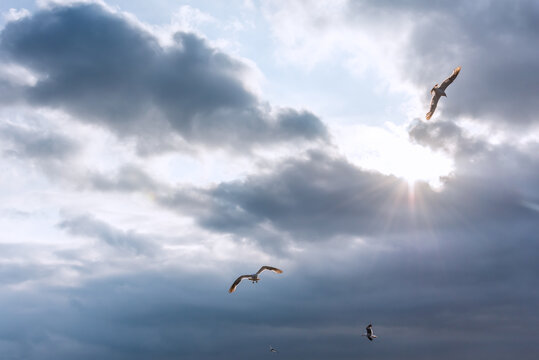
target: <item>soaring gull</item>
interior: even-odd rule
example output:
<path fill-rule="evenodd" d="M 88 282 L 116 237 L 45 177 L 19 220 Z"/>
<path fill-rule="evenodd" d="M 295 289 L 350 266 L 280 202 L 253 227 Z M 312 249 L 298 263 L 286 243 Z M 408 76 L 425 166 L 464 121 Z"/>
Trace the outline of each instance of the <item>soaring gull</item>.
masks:
<path fill-rule="evenodd" d="M 445 90 L 455 79 L 461 70 L 460 65 L 454 69 L 452 74 L 448 78 L 443 81 L 441 85 L 436 84 L 431 90 L 432 97 L 431 99 L 429 112 L 426 115 L 426 119 L 429 120 L 433 115 L 436 108 L 438 102 L 442 95 L 447 97 Z"/>
<path fill-rule="evenodd" d="M 371 341 L 378 336 L 374 335 L 372 328 L 372 324 L 369 324 L 366 328 L 366 333 L 361 335 L 361 336 L 365 336 Z"/>
<path fill-rule="evenodd" d="M 262 266 L 257 272 L 257 273 L 250 275 L 242 275 L 236 279 L 232 285 L 229 290 L 229 294 L 230 293 L 234 292 L 236 288 L 243 279 L 247 279 L 252 281 L 252 283 L 257 283 L 260 279 L 258 275 L 263 271 L 265 270 L 269 270 L 279 274 L 283 271 L 279 269 L 274 267 L 268 266 Z"/>
<path fill-rule="evenodd" d="M 275 353 L 279 352 L 278 351 L 270 345 L 269 344 L 270 352 Z"/>

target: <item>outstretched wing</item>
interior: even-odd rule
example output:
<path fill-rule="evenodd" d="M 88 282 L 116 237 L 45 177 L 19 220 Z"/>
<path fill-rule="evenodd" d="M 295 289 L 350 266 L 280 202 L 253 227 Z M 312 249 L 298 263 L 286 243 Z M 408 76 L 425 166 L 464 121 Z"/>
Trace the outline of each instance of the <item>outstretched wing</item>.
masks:
<path fill-rule="evenodd" d="M 439 95 L 435 92 L 433 90 L 433 94 L 431 99 L 429 112 L 426 115 L 426 119 L 429 120 L 432 116 L 437 106 L 437 104 L 441 96 L 442 95 Z"/>
<path fill-rule="evenodd" d="M 439 87 L 441 89 L 444 91 L 455 79 L 459 73 L 461 69 L 461 68 L 459 65 L 458 67 L 454 69 L 452 74 L 446 79 L 445 79 Z"/>
<path fill-rule="evenodd" d="M 262 266 L 257 272 L 256 274 L 258 275 L 259 274 L 263 271 L 266 270 L 270 270 L 276 273 L 282 273 L 283 271 L 277 268 L 269 266 Z"/>
<path fill-rule="evenodd" d="M 231 287 L 230 286 L 229 293 L 230 293 L 234 292 L 236 288 L 242 280 L 242 279 L 251 277 L 249 276 L 251 275 L 243 275 L 239 277 L 234 281 L 234 282 Z"/>

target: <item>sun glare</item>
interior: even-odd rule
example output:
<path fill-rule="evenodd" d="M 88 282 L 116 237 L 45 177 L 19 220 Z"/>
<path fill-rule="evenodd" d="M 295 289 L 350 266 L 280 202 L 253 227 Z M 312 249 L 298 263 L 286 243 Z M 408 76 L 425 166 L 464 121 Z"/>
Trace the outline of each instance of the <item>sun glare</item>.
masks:
<path fill-rule="evenodd" d="M 440 177 L 450 174 L 452 167 L 452 162 L 442 154 L 432 152 L 430 149 L 413 144 L 409 144 L 401 147 L 395 151 L 391 151 L 395 159 L 388 161 L 388 172 L 394 175 L 402 178 L 407 181 L 409 185 L 413 185 L 419 181 L 424 181 L 435 187 L 441 187 Z"/>
<path fill-rule="evenodd" d="M 411 142 L 408 138 L 408 134 L 400 128 L 384 128 L 359 125 L 353 127 L 352 132 L 349 126 L 345 129 L 337 129 L 335 132 L 339 147 L 345 154 L 350 161 L 365 169 L 378 171 L 384 174 L 396 176 L 405 180 L 411 186 L 420 181 L 427 182 L 433 189 L 442 187 L 441 177 L 449 175 L 453 169 L 453 160 L 441 152 L 435 152 L 428 148 Z"/>

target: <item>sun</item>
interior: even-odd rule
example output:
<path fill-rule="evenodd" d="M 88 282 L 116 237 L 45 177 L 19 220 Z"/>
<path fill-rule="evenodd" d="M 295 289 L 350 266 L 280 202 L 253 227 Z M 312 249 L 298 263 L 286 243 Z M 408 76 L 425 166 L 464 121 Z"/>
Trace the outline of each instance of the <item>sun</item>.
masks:
<path fill-rule="evenodd" d="M 394 160 L 392 160 L 389 168 L 389 172 L 401 178 L 407 182 L 410 187 L 421 181 L 428 183 L 432 187 L 437 188 L 442 186 L 441 178 L 449 174 L 453 168 L 452 160 L 443 154 L 431 151 L 430 149 L 414 144 L 410 144 L 406 146 L 400 147 L 398 151 L 393 151 Z"/>
<path fill-rule="evenodd" d="M 353 129 L 348 128 L 345 132 L 338 133 L 339 146 L 348 158 L 355 164 L 364 169 L 377 171 L 387 175 L 393 175 L 404 180 L 411 188 L 418 182 L 426 182 L 433 188 L 440 189 L 442 185 L 441 178 L 450 174 L 454 168 L 453 158 L 444 153 L 434 151 L 427 147 L 412 143 L 409 139 L 407 132 L 398 128 L 387 128 L 363 126 L 358 126 Z"/>
<path fill-rule="evenodd" d="M 417 146 L 412 146 L 406 151 L 402 152 L 397 156 L 398 162 L 392 170 L 395 175 L 405 180 L 409 185 L 413 185 L 419 181 L 426 182 L 433 186 L 440 186 L 440 178 L 450 173 L 452 169 L 452 161 L 441 154 L 433 153 L 429 149 Z"/>
<path fill-rule="evenodd" d="M 414 174 L 407 174 L 402 176 L 402 179 L 405 180 L 410 188 L 414 186 L 418 181 L 426 181 L 421 178 L 421 177 Z"/>

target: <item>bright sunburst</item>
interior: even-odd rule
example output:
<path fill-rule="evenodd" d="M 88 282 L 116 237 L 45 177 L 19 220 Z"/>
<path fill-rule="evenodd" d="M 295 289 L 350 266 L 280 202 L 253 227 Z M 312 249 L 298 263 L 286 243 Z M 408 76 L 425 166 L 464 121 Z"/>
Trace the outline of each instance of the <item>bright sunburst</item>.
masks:
<path fill-rule="evenodd" d="M 407 181 L 410 187 L 418 181 L 424 181 L 436 189 L 441 186 L 440 178 L 451 173 L 454 166 L 452 159 L 440 152 L 435 152 L 428 148 L 410 142 L 408 135 L 404 129 L 396 127 L 384 128 L 357 125 L 351 131 L 349 127 L 345 129 L 336 128 L 335 133 L 339 147 L 351 161 L 363 168 L 375 170 L 385 174 L 394 175 Z"/>

